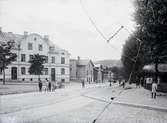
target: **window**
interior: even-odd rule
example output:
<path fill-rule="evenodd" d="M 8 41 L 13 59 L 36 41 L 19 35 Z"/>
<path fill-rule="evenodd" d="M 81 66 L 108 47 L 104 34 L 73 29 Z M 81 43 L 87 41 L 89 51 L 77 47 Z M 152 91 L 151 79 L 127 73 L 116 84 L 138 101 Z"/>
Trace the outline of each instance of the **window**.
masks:
<path fill-rule="evenodd" d="M 63 68 L 61 68 L 61 75 L 64 75 L 65 73 L 65 69 Z"/>
<path fill-rule="evenodd" d="M 61 57 L 61 64 L 65 64 L 65 58 L 63 57 Z"/>
<path fill-rule="evenodd" d="M 44 68 L 44 75 L 48 75 L 48 68 Z"/>
<path fill-rule="evenodd" d="M 25 54 L 21 54 L 21 62 L 25 62 L 26 60 L 26 55 Z"/>
<path fill-rule="evenodd" d="M 26 74 L 26 70 L 25 67 L 21 67 L 21 74 L 24 75 Z"/>
<path fill-rule="evenodd" d="M 17 61 L 18 58 L 16 57 L 15 56 L 14 61 Z"/>
<path fill-rule="evenodd" d="M 39 51 L 42 51 L 43 49 L 43 48 L 42 44 L 39 44 L 38 47 Z"/>
<path fill-rule="evenodd" d="M 2 73 L 2 69 L 0 67 L 0 76 Z"/>
<path fill-rule="evenodd" d="M 46 56 L 45 59 L 45 63 L 48 63 L 48 56 Z"/>
<path fill-rule="evenodd" d="M 29 60 L 30 62 L 33 58 L 33 55 L 29 55 Z"/>
<path fill-rule="evenodd" d="M 65 81 L 65 79 L 61 79 L 61 82 L 64 83 Z"/>
<path fill-rule="evenodd" d="M 38 38 L 34 37 L 34 41 L 38 40 L 36 39 Z"/>
<path fill-rule="evenodd" d="M 53 64 L 54 62 L 55 64 L 55 57 L 50 57 L 53 59 L 51 60 Z"/>
<path fill-rule="evenodd" d="M 28 43 L 28 50 L 33 50 L 33 46 L 32 43 Z"/>
<path fill-rule="evenodd" d="M 72 65 L 70 65 L 70 71 L 72 71 Z"/>

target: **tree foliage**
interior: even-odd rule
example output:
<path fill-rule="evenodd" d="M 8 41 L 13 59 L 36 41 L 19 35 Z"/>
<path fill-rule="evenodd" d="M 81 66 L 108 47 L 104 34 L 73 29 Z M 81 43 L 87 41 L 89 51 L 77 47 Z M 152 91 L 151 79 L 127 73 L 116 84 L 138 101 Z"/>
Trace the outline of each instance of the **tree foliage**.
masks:
<path fill-rule="evenodd" d="M 13 54 L 12 51 L 11 51 L 14 46 L 14 41 L 7 41 L 9 42 L 4 42 L 0 44 L 0 69 L 2 70 L 3 74 L 3 84 L 5 84 L 5 70 L 10 63 L 11 65 L 11 62 L 15 61 L 17 56 L 14 52 Z"/>
<path fill-rule="evenodd" d="M 143 65 L 143 53 L 141 48 L 140 47 L 140 52 L 139 49 L 140 43 L 137 39 L 137 33 L 135 33 L 129 37 L 126 41 L 124 47 L 123 45 L 123 50 L 121 60 L 123 64 L 124 68 L 126 74 L 125 75 L 126 79 L 128 79 L 132 71 L 132 79 L 130 80 L 134 80 L 136 75 L 138 76 L 142 69 Z M 139 55 L 138 52 L 138 50 L 139 51 Z M 138 54 L 138 57 L 137 55 Z"/>
<path fill-rule="evenodd" d="M 147 49 L 145 52 L 146 54 L 145 59 L 147 63 L 164 62 L 166 62 L 167 56 L 167 52 L 165 49 L 167 46 L 167 1 L 163 0 L 146 0 L 142 1 L 136 0 L 135 4 L 136 8 L 135 18 L 136 22 L 141 30 L 140 31 L 141 34 L 139 35 L 140 37 L 143 41 L 143 43 Z"/>
<path fill-rule="evenodd" d="M 36 54 L 34 55 L 33 55 L 31 60 L 29 62 L 31 65 L 29 69 L 29 73 L 34 75 L 38 75 L 39 77 L 40 80 L 40 75 L 42 75 L 42 72 L 44 68 L 44 65 L 43 65 L 46 59 L 46 57 L 42 55 Z"/>
<path fill-rule="evenodd" d="M 161 63 L 166 63 L 167 59 L 167 49 L 166 51 L 167 45 L 167 1 L 165 0 L 146 0 L 142 1 L 136 0 L 135 5 L 136 3 L 137 8 L 136 9 L 135 18 L 136 22 L 139 26 L 141 30 L 140 33 L 141 33 L 140 37 L 143 41 L 143 44 L 145 48 L 145 62 L 150 64 L 151 63 L 155 64 L 155 68 L 156 72 L 155 81 L 157 81 L 158 69 L 158 64 Z M 147 51 L 146 49 L 147 47 Z"/>
<path fill-rule="evenodd" d="M 122 79 L 126 77 L 125 76 L 124 69 L 122 67 L 112 66 L 114 67 L 110 67 L 109 69 L 113 74 L 113 79 L 116 80 Z"/>
<path fill-rule="evenodd" d="M 126 70 L 127 74 L 131 74 L 127 70 L 131 71 L 132 69 L 131 62 L 124 58 L 124 54 L 131 58 L 133 58 L 133 53 L 134 53 L 135 55 L 136 50 L 134 50 L 136 46 L 135 47 L 135 42 L 130 40 L 139 39 L 142 41 L 142 46 L 140 55 L 137 60 L 138 64 L 137 62 L 136 67 L 140 68 L 137 70 L 140 70 L 144 64 L 151 64 L 151 63 L 155 64 L 156 72 L 158 72 L 158 64 L 161 63 L 166 63 L 167 59 L 167 49 L 166 51 L 167 45 L 167 1 L 165 0 L 135 0 L 134 6 L 136 6 L 134 15 L 134 19 L 137 25 L 135 33 L 129 38 L 125 45 L 123 49 L 123 53 L 122 58 L 123 64 Z M 132 54 L 131 52 L 130 54 L 129 47 L 132 51 Z M 133 46 L 132 41 L 134 44 Z M 142 55 L 143 57 L 140 56 Z"/>

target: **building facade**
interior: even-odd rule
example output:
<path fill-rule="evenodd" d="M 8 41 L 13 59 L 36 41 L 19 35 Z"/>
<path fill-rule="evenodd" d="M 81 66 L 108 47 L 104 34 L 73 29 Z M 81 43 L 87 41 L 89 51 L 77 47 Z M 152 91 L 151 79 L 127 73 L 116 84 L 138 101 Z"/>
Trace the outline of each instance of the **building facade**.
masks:
<path fill-rule="evenodd" d="M 104 73 L 103 66 L 100 64 L 95 64 L 94 67 L 94 81 L 98 83 L 99 82 L 103 82 L 104 80 Z"/>
<path fill-rule="evenodd" d="M 78 81 L 85 80 L 85 81 L 90 83 L 93 82 L 94 82 L 94 77 L 93 73 L 94 65 L 92 61 L 90 60 L 84 59 L 80 59 L 79 56 L 77 60 L 75 59 L 71 59 L 70 62 L 70 80 L 73 81 Z"/>
<path fill-rule="evenodd" d="M 28 32 L 24 32 L 24 35 L 14 34 L 11 32 L 5 33 L 7 32 L 2 32 L 2 30 L 0 30 L 0 42 L 13 41 L 15 42 L 12 52 L 17 54 L 17 59 L 5 69 L 6 76 L 6 80 L 9 81 L 37 81 L 38 77 L 39 76 L 34 75 L 30 75 L 28 71 L 29 71 L 30 64 L 29 62 L 34 54 L 37 54 L 46 56 L 46 60 L 44 64 L 43 76 L 42 74 L 40 77 L 42 81 L 43 81 L 47 79 L 54 82 L 69 82 L 69 74 L 70 76 L 69 69 L 69 59 L 70 55 L 67 51 L 56 46 L 50 41 L 48 36 L 46 34 L 43 38 L 40 34 L 34 33 L 28 34 Z M 1 81 L 3 78 L 2 73 L 0 70 L 0 77 Z"/>

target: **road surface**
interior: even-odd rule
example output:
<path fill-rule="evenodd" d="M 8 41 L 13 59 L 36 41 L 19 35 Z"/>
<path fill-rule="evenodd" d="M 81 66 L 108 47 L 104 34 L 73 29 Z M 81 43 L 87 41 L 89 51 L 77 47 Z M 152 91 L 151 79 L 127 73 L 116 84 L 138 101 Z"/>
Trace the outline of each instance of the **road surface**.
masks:
<path fill-rule="evenodd" d="M 125 106 L 117 105 L 112 104 L 112 103 L 104 110 L 105 107 L 108 103 L 104 101 L 92 98 L 89 98 L 88 94 L 98 94 L 103 93 L 110 89 L 114 89 L 113 93 L 121 92 L 116 90 L 119 89 L 114 87 L 110 88 L 105 85 L 103 86 L 96 85 L 92 85 L 83 89 L 79 87 L 68 88 L 56 90 L 55 92 L 41 92 L 43 93 L 38 92 L 21 94 L 7 95 L 1 96 L 0 119 L 1 123 L 92 123 L 96 119 L 97 123 L 136 123 L 167 123 L 167 113 L 144 109 Z M 105 111 L 99 117 L 99 115 L 103 110 Z M 114 94 L 114 95 L 116 99 L 116 94 Z"/>

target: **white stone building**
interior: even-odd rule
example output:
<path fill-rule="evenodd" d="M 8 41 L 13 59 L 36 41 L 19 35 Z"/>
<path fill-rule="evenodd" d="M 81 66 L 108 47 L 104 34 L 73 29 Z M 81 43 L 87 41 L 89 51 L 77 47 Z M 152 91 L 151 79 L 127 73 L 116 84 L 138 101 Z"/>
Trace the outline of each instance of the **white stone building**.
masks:
<path fill-rule="evenodd" d="M 45 65 L 44 63 L 44 68 L 43 75 L 40 76 L 42 81 L 44 81 L 47 79 L 52 81 L 63 82 L 69 82 L 69 59 L 70 55 L 67 51 L 56 46 L 50 41 L 48 36 L 46 34 L 43 38 L 41 35 L 35 33 L 27 34 L 29 33 L 25 31 L 23 35 L 18 34 L 14 34 L 11 32 L 7 32 L 9 33 L 3 32 L 0 28 L 0 42 L 8 41 L 13 40 L 15 43 L 15 48 L 11 51 L 17 54 L 17 60 L 10 65 L 8 67 L 5 71 L 6 75 L 6 80 L 9 81 L 37 81 L 38 76 L 32 75 L 29 74 L 29 69 L 30 65 L 29 61 L 34 54 L 44 55 L 48 57 L 47 58 Z M 0 72 L 0 79 L 2 80 L 3 77 L 1 69 Z"/>

